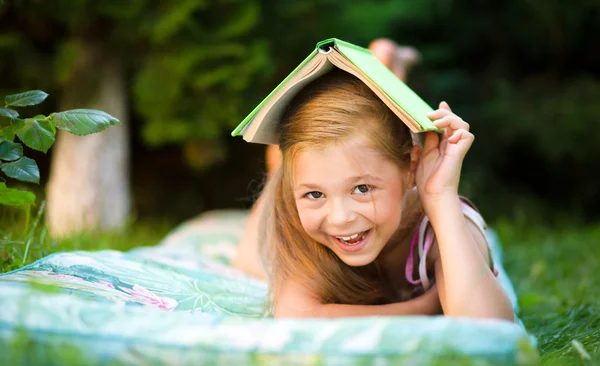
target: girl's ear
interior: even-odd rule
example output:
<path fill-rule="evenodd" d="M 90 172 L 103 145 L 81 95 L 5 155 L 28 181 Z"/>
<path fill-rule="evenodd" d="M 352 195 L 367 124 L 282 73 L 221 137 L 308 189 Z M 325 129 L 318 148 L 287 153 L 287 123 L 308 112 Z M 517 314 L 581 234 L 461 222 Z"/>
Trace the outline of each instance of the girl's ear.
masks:
<path fill-rule="evenodd" d="M 406 189 L 413 188 L 416 184 L 415 180 L 416 172 L 419 163 L 421 158 L 422 152 L 422 148 L 418 145 L 414 145 L 411 150 L 410 154 L 411 158 L 410 167 L 407 175 L 407 179 L 405 187 Z"/>

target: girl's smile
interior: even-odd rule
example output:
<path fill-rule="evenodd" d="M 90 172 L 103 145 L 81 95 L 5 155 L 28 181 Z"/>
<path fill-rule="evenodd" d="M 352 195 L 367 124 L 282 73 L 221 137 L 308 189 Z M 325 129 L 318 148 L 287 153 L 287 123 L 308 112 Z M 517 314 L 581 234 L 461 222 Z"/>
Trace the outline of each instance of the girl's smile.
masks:
<path fill-rule="evenodd" d="M 358 233 L 351 236 L 342 237 L 338 236 L 333 236 L 334 239 L 339 246 L 343 251 L 351 253 L 352 252 L 357 252 L 367 245 L 368 240 L 372 231 L 373 230 L 369 230 Z"/>

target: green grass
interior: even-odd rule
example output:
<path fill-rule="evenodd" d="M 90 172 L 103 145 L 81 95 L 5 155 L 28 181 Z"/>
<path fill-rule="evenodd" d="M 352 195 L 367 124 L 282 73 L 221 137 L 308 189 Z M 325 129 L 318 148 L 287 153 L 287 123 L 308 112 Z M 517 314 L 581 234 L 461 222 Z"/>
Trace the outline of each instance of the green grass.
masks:
<path fill-rule="evenodd" d="M 559 365 L 595 365 L 600 363 L 600 224 L 587 226 L 575 225 L 549 229 L 541 225 L 527 225 L 512 221 L 502 221 L 491 225 L 497 230 L 503 244 L 505 258 L 504 264 L 518 294 L 522 320 L 529 331 L 538 338 L 542 364 Z M 156 244 L 174 225 L 167 223 L 145 222 L 132 222 L 119 231 L 100 233 L 89 232 L 66 239 L 51 240 L 42 221 L 32 230 L 36 217 L 34 213 L 25 228 L 25 215 L 21 210 L 10 213 L 1 212 L 0 239 L 0 272 L 13 270 L 57 251 L 114 249 L 124 251 L 137 246 Z M 30 243 L 26 251 L 28 238 Z"/>
<path fill-rule="evenodd" d="M 31 219 L 27 220 L 24 210 L 4 209 L 0 211 L 0 273 L 7 272 L 31 263 L 52 253 L 77 250 L 89 250 L 93 251 L 109 249 L 124 251 L 140 246 L 151 246 L 156 244 L 176 225 L 167 221 L 131 221 L 125 224 L 121 229 L 101 232 L 88 231 L 65 238 L 51 239 L 47 228 L 43 222 L 42 216 L 32 212 Z M 36 226 L 36 219 L 39 219 Z"/>
<path fill-rule="evenodd" d="M 505 222 L 495 224 L 503 245 L 505 256 L 505 267 L 515 286 L 519 299 L 521 310 L 521 318 L 528 330 L 538 338 L 540 352 L 543 364 L 578 365 L 600 365 L 600 225 L 585 226 L 569 226 L 549 229 L 538 226 L 534 227 Z"/>

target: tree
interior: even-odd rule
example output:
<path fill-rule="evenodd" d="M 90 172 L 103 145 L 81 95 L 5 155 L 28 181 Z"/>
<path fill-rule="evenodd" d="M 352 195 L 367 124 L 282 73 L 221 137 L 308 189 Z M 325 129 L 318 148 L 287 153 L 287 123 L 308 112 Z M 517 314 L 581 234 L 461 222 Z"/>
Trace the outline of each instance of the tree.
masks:
<path fill-rule="evenodd" d="M 244 1 L 181 1 L 168 4 L 156 1 L 133 0 L 120 2 L 72 1 L 57 1 L 51 2 L 19 1 L 4 7 L 2 16 L 18 28 L 7 26 L 9 32 L 4 38 L 5 49 L 12 54 L 5 63 L 14 65 L 31 55 L 38 57 L 50 48 L 58 49 L 53 60 L 30 61 L 35 73 L 34 80 L 44 79 L 38 72 L 44 68 L 58 77 L 46 81 L 51 90 L 58 90 L 60 107 L 76 105 L 107 110 L 123 120 L 123 126 L 106 134 L 81 138 L 59 134 L 48 186 L 48 223 L 53 234 L 61 235 L 86 228 L 104 228 L 121 226 L 129 212 L 127 119 L 130 91 L 125 84 L 130 79 L 133 85 L 133 98 L 138 112 L 147 120 L 144 135 L 147 141 L 154 144 L 186 140 L 199 140 L 210 146 L 219 147 L 213 142 L 225 120 L 231 126 L 243 99 L 240 92 L 264 65 L 264 45 L 258 41 L 244 41 L 245 35 L 257 22 L 257 3 Z M 22 83 L 28 70 L 25 64 L 17 81 Z"/>
<path fill-rule="evenodd" d="M 128 107 L 123 66 L 118 59 L 104 55 L 101 48 L 96 48 L 90 43 L 80 45 L 83 51 L 71 73 L 70 81 L 63 87 L 60 105 L 64 110 L 83 105 L 88 108 L 105 110 L 122 121 L 121 125 L 111 129 L 102 134 L 79 136 L 60 131 L 57 136 L 57 141 L 53 156 L 49 181 L 46 188 L 48 206 L 46 218 L 49 229 L 54 236 L 63 236 L 85 229 L 108 229 L 121 227 L 130 213 L 129 170 Z M 88 79 L 90 74 L 99 79 L 89 92 L 80 84 Z"/>

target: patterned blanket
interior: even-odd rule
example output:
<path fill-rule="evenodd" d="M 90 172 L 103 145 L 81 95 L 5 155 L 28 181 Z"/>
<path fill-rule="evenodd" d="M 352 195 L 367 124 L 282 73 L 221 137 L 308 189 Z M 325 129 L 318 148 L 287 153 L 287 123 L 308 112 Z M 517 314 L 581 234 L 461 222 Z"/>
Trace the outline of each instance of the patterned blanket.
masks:
<path fill-rule="evenodd" d="M 243 211 L 220 211 L 207 213 L 179 227 L 156 246 L 139 248 L 126 253 L 114 251 L 56 253 L 21 269 L 0 276 L 0 364 L 193 364 L 197 365 L 230 364 L 340 364 L 349 365 L 406 363 L 412 365 L 439 363 L 476 364 L 530 364 L 538 361 L 536 342 L 518 323 L 488 320 L 453 319 L 442 317 L 383 317 L 324 319 L 276 320 L 269 317 L 266 308 L 267 285 L 232 268 L 229 264 L 241 235 L 247 213 Z M 499 278 L 517 313 L 517 300 L 512 285 L 501 266 Z M 502 253 L 496 239 L 493 249 L 496 263 L 502 263 Z"/>

